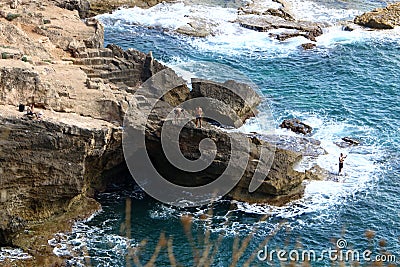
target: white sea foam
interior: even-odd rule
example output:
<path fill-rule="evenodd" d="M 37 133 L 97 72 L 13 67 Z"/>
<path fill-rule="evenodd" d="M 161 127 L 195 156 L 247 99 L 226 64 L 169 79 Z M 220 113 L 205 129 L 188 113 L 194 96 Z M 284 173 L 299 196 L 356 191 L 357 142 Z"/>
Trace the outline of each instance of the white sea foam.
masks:
<path fill-rule="evenodd" d="M 237 10 L 233 8 L 212 7 L 212 12 L 210 6 L 200 5 L 192 5 L 181 3 L 162 3 L 148 9 L 142 9 L 137 7 L 128 9 L 122 8 L 110 14 L 104 14 L 97 17 L 107 26 L 120 28 L 128 32 L 135 31 L 132 25 L 141 25 L 145 27 L 154 27 L 172 34 L 179 28 L 193 21 L 199 21 L 208 25 L 211 29 L 212 35 L 205 38 L 194 38 L 181 35 L 182 41 L 190 45 L 197 50 L 214 53 L 218 56 L 228 54 L 232 57 L 245 55 L 255 60 L 259 58 L 286 57 L 299 52 L 300 45 L 311 41 L 303 37 L 295 37 L 281 42 L 270 37 L 270 33 L 288 32 L 289 30 L 277 29 L 266 32 L 259 32 L 244 28 L 235 22 L 237 15 Z M 340 7 L 327 7 L 322 4 L 306 0 L 296 1 L 289 1 L 292 12 L 301 20 L 320 22 L 324 25 L 324 34 L 316 39 L 317 48 L 331 48 L 337 45 L 359 42 L 372 39 L 400 41 L 400 29 L 381 31 L 373 31 L 356 26 L 354 31 L 344 31 L 340 21 L 352 20 L 357 15 L 362 13 L 361 9 L 356 9 L 358 5 L 347 3 L 352 8 Z M 263 4 L 267 7 L 274 7 L 275 3 L 269 0 L 265 0 Z"/>
<path fill-rule="evenodd" d="M 24 252 L 20 249 L 13 248 L 1 247 L 0 250 L 0 263 L 6 259 L 9 259 L 10 261 L 19 260 L 26 260 L 32 258 L 32 256 L 27 253 Z"/>
<path fill-rule="evenodd" d="M 210 26 L 212 35 L 206 38 L 194 38 L 183 36 L 184 40 L 196 49 L 204 51 L 211 51 L 223 54 L 228 53 L 232 55 L 241 55 L 244 53 L 249 57 L 263 57 L 286 56 L 294 51 L 298 50 L 298 46 L 308 40 L 303 37 L 298 37 L 282 42 L 270 38 L 269 34 L 283 31 L 278 29 L 268 32 L 259 32 L 243 28 L 239 24 L 234 22 L 237 17 L 237 10 L 232 8 L 213 7 L 210 13 L 210 7 L 198 5 L 193 6 L 182 3 L 163 3 L 148 9 L 142 9 L 137 7 L 128 9 L 120 9 L 111 14 L 104 14 L 97 17 L 107 26 L 112 27 L 122 28 L 127 31 L 131 31 L 131 25 L 141 25 L 145 27 L 154 27 L 169 31 L 174 31 L 194 20 L 204 22 Z"/>
<path fill-rule="evenodd" d="M 289 4 L 289 8 L 294 15 L 295 15 L 296 19 L 300 20 L 318 22 L 326 23 L 330 24 L 334 24 L 339 21 L 344 20 L 352 20 L 357 15 L 361 14 L 363 12 L 359 9 L 345 8 L 334 8 L 328 7 L 322 4 L 311 1 L 303 0 L 286 0 Z"/>
<path fill-rule="evenodd" d="M 314 128 L 314 133 L 313 138 L 321 141 L 321 146 L 329 153 L 326 155 L 322 155 L 315 159 L 311 159 L 307 158 L 302 166 L 302 170 L 310 168 L 312 165 L 317 164 L 331 173 L 336 175 L 338 171 L 338 157 L 340 153 L 349 155 L 345 162 L 344 176 L 339 176 L 337 181 L 307 181 L 306 186 L 305 193 L 302 199 L 292 202 L 282 207 L 275 207 L 268 205 L 252 204 L 237 202 L 239 209 L 245 212 L 261 214 L 269 214 L 284 218 L 294 218 L 306 213 L 311 213 L 317 217 L 336 206 L 342 204 L 347 198 L 353 198 L 359 193 L 366 194 L 371 185 L 376 183 L 376 173 L 380 167 L 376 162 L 383 157 L 381 150 L 376 145 L 368 144 L 362 144 L 359 146 L 350 146 L 346 148 L 341 148 L 335 144 L 341 141 L 341 137 L 348 136 L 357 136 L 362 138 L 364 136 L 374 136 L 374 129 L 363 126 L 357 126 L 344 122 L 331 121 L 324 118 L 319 117 L 314 114 L 303 114 L 294 112 L 292 115 L 301 119 Z M 242 130 L 246 131 L 249 129 L 258 131 L 263 129 L 257 129 L 259 122 L 249 122 L 250 125 L 245 125 Z M 281 135 L 297 135 L 285 129 L 278 129 L 275 131 Z"/>
<path fill-rule="evenodd" d="M 58 256 L 68 258 L 67 262 L 68 266 L 86 266 L 86 262 L 90 259 L 89 250 L 96 250 L 96 262 L 102 266 L 115 266 L 120 263 L 113 262 L 112 259 L 124 259 L 127 252 L 127 248 L 136 246 L 135 240 L 116 234 L 110 234 L 109 231 L 112 231 L 111 226 L 107 226 L 108 224 L 113 225 L 116 220 L 107 220 L 102 223 L 102 227 L 92 226 L 87 225 L 86 222 L 79 222 L 75 224 L 71 233 L 67 234 L 60 233 L 56 234 L 54 238 L 48 241 L 49 245 L 53 247 L 53 253 Z"/>
<path fill-rule="evenodd" d="M 230 8 L 212 7 L 212 12 L 210 12 L 210 7 L 198 5 L 187 5 L 183 3 L 162 3 L 148 9 L 142 9 L 137 7 L 126 9 L 128 8 L 121 8 L 115 11 L 111 14 L 107 14 L 99 15 L 98 18 L 105 22 L 107 25 L 111 26 L 117 23 L 117 25 L 121 24 L 130 25 L 141 25 L 149 27 L 156 27 L 164 29 L 175 30 L 184 25 L 191 22 L 193 18 L 201 18 L 203 22 L 216 26 L 222 25 L 229 21 L 236 20 L 236 9 Z"/>

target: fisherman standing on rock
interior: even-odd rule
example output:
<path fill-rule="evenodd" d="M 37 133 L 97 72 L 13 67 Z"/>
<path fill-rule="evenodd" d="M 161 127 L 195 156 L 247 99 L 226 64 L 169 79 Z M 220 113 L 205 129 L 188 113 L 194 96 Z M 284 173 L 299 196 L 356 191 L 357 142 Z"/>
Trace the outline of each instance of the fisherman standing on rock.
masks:
<path fill-rule="evenodd" d="M 345 158 L 347 158 L 347 155 L 345 155 L 342 153 L 341 152 L 339 159 L 339 170 L 338 175 L 342 175 L 341 174 L 343 167 Z"/>

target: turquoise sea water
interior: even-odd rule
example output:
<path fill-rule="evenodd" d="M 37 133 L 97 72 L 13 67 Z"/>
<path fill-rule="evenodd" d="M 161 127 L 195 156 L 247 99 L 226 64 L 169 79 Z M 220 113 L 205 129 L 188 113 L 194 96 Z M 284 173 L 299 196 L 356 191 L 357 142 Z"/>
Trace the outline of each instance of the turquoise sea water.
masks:
<path fill-rule="evenodd" d="M 106 24 L 106 43 L 115 43 L 125 48 L 131 47 L 145 52 L 152 51 L 155 57 L 178 71 L 184 70 L 182 63 L 203 61 L 219 63 L 234 68 L 247 76 L 258 86 L 270 107 L 277 125 L 285 118 L 297 117 L 314 127 L 314 136 L 330 154 L 319 159 L 316 163 L 335 173 L 338 153 L 343 152 L 349 155 L 346 161 L 346 176 L 339 182 L 311 182 L 307 186 L 304 198 L 281 208 L 226 201 L 220 201 L 212 207 L 214 215 L 211 220 L 201 220 L 199 216 L 207 211 L 207 207 L 186 210 L 167 206 L 150 198 L 138 189 L 100 194 L 99 199 L 104 209 L 90 221 L 76 225 L 74 233 L 68 237 L 68 250 L 86 245 L 92 266 L 129 266 L 125 256 L 128 246 L 137 246 L 143 240 L 147 240 L 146 249 L 142 250 L 140 257 L 143 264 L 151 258 L 161 232 L 173 238 L 173 248 L 177 261 L 184 266 L 193 266 L 193 254 L 180 222 L 182 214 L 190 213 L 194 216 L 193 227 L 193 238 L 201 238 L 210 230 L 212 243 L 216 243 L 219 235 L 224 235 L 214 261 L 214 266 L 228 266 L 232 257 L 233 245 L 236 238 L 243 239 L 253 232 L 253 236 L 239 265 L 245 261 L 265 238 L 281 225 L 268 244 L 269 249 L 285 248 L 294 250 L 297 240 L 301 241 L 304 250 L 314 250 L 318 253 L 329 248 L 335 249 L 335 239 L 344 238 L 348 249 L 363 251 L 369 248 L 377 256 L 380 238 L 386 240 L 386 249 L 397 257 L 397 266 L 400 266 L 400 195 L 399 190 L 400 168 L 400 136 L 399 132 L 400 112 L 400 36 L 396 31 L 376 32 L 357 30 L 353 32 L 344 32 L 335 22 L 373 7 L 384 5 L 379 1 L 373 2 L 318 1 L 304 3 L 318 7 L 309 16 L 327 22 L 324 35 L 317 40 L 317 50 L 305 51 L 298 47 L 305 39 L 296 39 L 281 43 L 269 39 L 268 34 L 227 28 L 218 35 L 204 39 L 180 36 L 167 29 L 174 27 L 174 18 L 146 17 L 145 11 L 131 10 L 122 10 L 120 14 L 105 15 L 100 18 Z M 125 203 L 127 196 L 132 199 L 131 240 L 124 235 Z M 341 149 L 334 143 L 344 136 L 353 136 L 362 140 L 362 146 Z M 190 75 L 213 79 L 222 74 L 198 69 Z M 262 131 L 262 121 L 259 117 L 257 123 L 250 121 L 242 131 Z M 157 266 L 169 266 L 168 254 L 164 249 L 158 258 Z M 84 263 L 83 257 L 72 252 L 75 258 L 69 262 L 73 267 Z M 332 266 L 327 257 L 322 260 L 312 262 L 312 266 Z M 185 12 L 182 6 L 167 7 L 178 17 Z M 365 236 L 365 230 L 374 230 L 376 236 L 371 243 Z M 268 266 L 267 262 L 256 260 L 251 266 Z M 232 11 L 222 9 L 216 11 L 229 17 Z M 259 222 L 265 215 L 269 215 L 264 222 Z M 291 134 L 278 129 L 279 134 Z"/>

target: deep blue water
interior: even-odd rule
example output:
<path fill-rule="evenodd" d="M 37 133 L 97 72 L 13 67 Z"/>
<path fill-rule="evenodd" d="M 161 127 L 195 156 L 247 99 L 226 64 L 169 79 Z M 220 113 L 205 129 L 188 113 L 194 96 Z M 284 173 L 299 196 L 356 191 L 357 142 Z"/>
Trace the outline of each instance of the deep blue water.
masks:
<path fill-rule="evenodd" d="M 346 166 L 348 171 L 346 180 L 338 185 L 326 182 L 311 183 L 303 200 L 281 208 L 221 201 L 213 205 L 213 218 L 209 221 L 201 220 L 199 214 L 206 212 L 207 207 L 185 210 L 167 206 L 139 192 L 130 190 L 100 195 L 99 200 L 103 206 L 103 211 L 89 222 L 78 225 L 76 231 L 85 235 L 92 266 L 126 266 L 126 240 L 121 227 L 125 219 L 125 199 L 130 196 L 132 201 L 131 245 L 136 245 L 147 239 L 146 249 L 142 250 L 140 257 L 142 264 L 151 258 L 161 232 L 173 238 L 173 248 L 177 261 L 184 266 L 193 266 L 193 254 L 180 222 L 182 214 L 193 214 L 193 237 L 202 239 L 210 230 L 213 245 L 221 234 L 225 235 L 214 260 L 214 266 L 228 266 L 232 258 L 232 248 L 235 238 L 243 239 L 254 230 L 254 235 L 239 264 L 240 267 L 264 239 L 280 224 L 284 223 L 269 241 L 269 248 L 294 248 L 298 239 L 305 249 L 322 250 L 335 247 L 335 239 L 342 237 L 347 241 L 348 247 L 362 251 L 370 247 L 377 254 L 378 242 L 381 238 L 387 241 L 386 249 L 400 258 L 400 208 L 399 204 L 400 152 L 399 138 L 400 96 L 400 40 L 389 33 L 385 35 L 366 33 L 356 38 L 338 31 L 336 37 L 328 40 L 329 45 L 317 45 L 317 49 L 309 51 L 291 47 L 291 43 L 278 44 L 262 39 L 258 47 L 235 46 L 231 48 L 220 41 L 184 37 L 158 28 L 149 29 L 143 26 L 106 23 L 106 43 L 115 43 L 125 48 L 131 47 L 145 52 L 152 51 L 155 57 L 171 67 L 179 68 L 180 63 L 202 61 L 219 63 L 236 69 L 251 79 L 258 87 L 266 98 L 277 124 L 285 118 L 297 117 L 311 124 L 315 129 L 314 137 L 320 140 L 331 155 L 319 162 L 327 169 L 334 171 L 338 153 L 342 150 L 333 143 L 342 137 L 348 135 L 361 138 L 362 146 L 343 150 L 349 157 Z M 168 254 L 164 248 L 157 261 L 157 266 L 169 266 Z M 365 235 L 365 230 L 373 230 L 376 235 L 371 245 Z M 331 266 L 328 258 L 318 262 L 312 262 L 312 266 Z M 266 266 L 267 262 L 261 262 L 256 259 L 251 266 Z M 265 222 L 257 223 L 266 214 L 270 214 Z M 196 74 L 201 76 L 202 69 L 198 69 Z M 213 73 L 209 78 L 223 74 Z"/>

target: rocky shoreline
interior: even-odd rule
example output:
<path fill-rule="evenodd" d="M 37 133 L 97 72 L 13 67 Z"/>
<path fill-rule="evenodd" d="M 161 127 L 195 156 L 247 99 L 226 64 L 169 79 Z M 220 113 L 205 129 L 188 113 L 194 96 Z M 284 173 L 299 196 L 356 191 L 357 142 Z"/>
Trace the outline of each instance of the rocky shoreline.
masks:
<path fill-rule="evenodd" d="M 224 84 L 203 80 L 193 80 L 194 87 L 191 92 L 185 84 L 176 88 L 161 98 L 149 121 L 143 121 L 142 114 L 147 111 L 151 92 L 147 95 L 134 94 L 142 83 L 160 71 L 167 71 L 169 80 L 182 82 L 176 73 L 153 58 L 151 53 L 147 54 L 131 49 L 125 51 L 115 45 L 104 46 L 104 28 L 96 19 L 81 20 L 77 11 L 60 8 L 79 9 L 81 15 L 84 9 L 75 5 L 87 7 L 84 1 L 29 1 L 10 6 L 3 4 L 0 22 L 0 120 L 0 211 L 2 219 L 0 223 L 0 246 L 18 246 L 33 257 L 15 266 L 49 266 L 53 264 L 63 265 L 63 259 L 56 258 L 47 242 L 55 232 L 68 231 L 75 220 L 87 218 L 101 207 L 93 198 L 111 182 L 117 182 L 114 174 L 116 170 L 127 170 L 122 147 L 123 123 L 128 110 L 135 115 L 129 125 L 133 128 L 145 125 L 149 154 L 154 162 L 159 162 L 158 171 L 177 174 L 162 154 L 160 130 L 172 108 L 197 97 L 209 97 L 230 105 L 239 119 L 227 121 L 226 125 L 237 128 L 248 118 L 255 115 L 253 111 L 260 101 L 252 89 L 234 81 Z M 235 188 L 229 193 L 229 197 L 242 201 L 270 203 L 277 206 L 302 196 L 304 179 L 324 179 L 323 171 L 315 169 L 307 172 L 295 171 L 294 166 L 305 156 L 316 157 L 325 153 L 318 141 L 308 137 L 292 137 L 264 136 L 256 134 L 238 134 L 250 143 L 250 151 L 243 156 L 250 157 L 243 176 Z M 169 177 L 174 183 L 195 186 L 211 182 L 226 168 L 230 153 L 227 131 L 207 122 L 200 130 L 190 123 L 181 129 L 182 155 L 189 159 L 199 158 L 199 142 L 207 137 L 219 145 L 212 166 L 192 179 L 185 179 L 186 173 Z M 275 153 L 269 173 L 258 189 L 250 194 L 249 185 L 261 158 L 261 149 L 272 147 Z M 234 95 L 220 94 L 224 87 L 235 87 L 250 91 L 248 100 L 243 102 Z M 34 103 L 40 118 L 32 120 L 17 110 L 20 104 L 28 105 Z M 221 117 L 226 111 L 213 107 Z M 10 20 L 9 14 L 19 14 Z"/>

